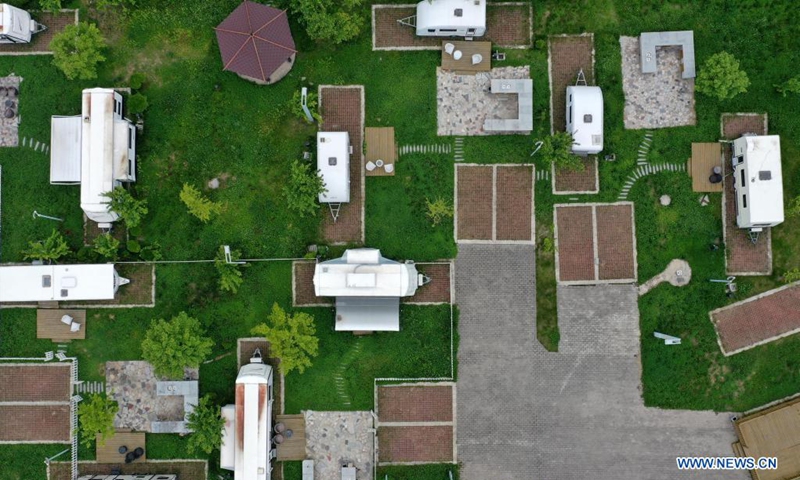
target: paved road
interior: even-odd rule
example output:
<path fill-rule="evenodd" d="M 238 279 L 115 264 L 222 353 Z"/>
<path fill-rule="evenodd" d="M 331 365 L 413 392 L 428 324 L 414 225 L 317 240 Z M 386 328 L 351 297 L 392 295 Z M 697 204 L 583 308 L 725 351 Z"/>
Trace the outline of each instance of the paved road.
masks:
<path fill-rule="evenodd" d="M 727 414 L 649 409 L 643 406 L 639 388 L 640 376 L 637 292 L 633 286 L 562 287 L 558 290 L 559 320 L 565 353 L 547 353 L 535 339 L 535 273 L 534 246 L 461 245 L 456 262 L 456 301 L 460 309 L 458 403 L 458 455 L 464 480 L 606 480 L 669 480 L 685 478 L 722 479 L 747 479 L 746 472 L 678 472 L 674 458 L 679 455 L 710 455 L 730 456 L 734 436 Z"/>

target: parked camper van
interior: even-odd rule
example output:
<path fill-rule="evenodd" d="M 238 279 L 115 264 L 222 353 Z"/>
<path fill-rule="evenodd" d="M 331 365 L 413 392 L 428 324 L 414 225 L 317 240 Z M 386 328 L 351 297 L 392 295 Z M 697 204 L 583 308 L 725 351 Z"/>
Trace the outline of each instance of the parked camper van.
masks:
<path fill-rule="evenodd" d="M 19 8 L 4 3 L 0 5 L 0 19 L 2 23 L 0 26 L 0 44 L 22 44 L 29 43 L 33 34 L 39 33 L 47 28 L 33 20 L 28 12 Z"/>
<path fill-rule="evenodd" d="M 434 36 L 449 37 L 453 36 L 474 37 L 480 37 L 484 35 L 486 30 L 486 0 L 423 0 L 417 4 L 415 20 L 416 34 L 420 36 Z"/>
<path fill-rule="evenodd" d="M 784 221 L 784 214 L 780 139 L 777 135 L 763 136 L 750 135 L 741 137 L 733 142 L 733 155 L 732 160 L 733 174 L 731 179 L 734 183 L 736 200 L 736 221 L 738 227 L 748 229 L 752 232 L 759 232 L 764 228 L 776 226 Z"/>
<path fill-rule="evenodd" d="M 263 362 L 258 349 L 249 364 L 242 366 L 236 379 L 235 394 L 235 405 L 225 405 L 220 411 L 225 420 L 220 451 L 220 468 L 234 471 L 234 480 L 271 480 L 271 469 L 270 460 L 273 456 L 272 445 L 272 413 L 274 400 L 272 367 Z"/>
<path fill-rule="evenodd" d="M 98 223 L 100 228 L 110 228 L 112 223 L 118 219 L 118 213 L 109 210 L 107 197 L 103 195 L 124 182 L 136 181 L 136 127 L 130 120 L 123 118 L 123 100 L 121 95 L 112 89 L 96 88 L 83 90 L 82 112 L 81 116 L 52 116 L 51 121 L 51 163 L 50 184 L 81 184 L 81 207 L 88 218 Z"/>
<path fill-rule="evenodd" d="M 566 92 L 566 131 L 572 135 L 574 140 L 573 149 L 574 154 L 584 156 L 598 153 L 603 150 L 603 98 L 601 88 L 594 86 L 568 86 Z"/>
<path fill-rule="evenodd" d="M 24 265 L 0 266 L 0 302 L 30 302 L 108 300 L 113 300 L 119 286 L 129 283 L 128 279 L 119 276 L 113 264 L 83 265 Z"/>

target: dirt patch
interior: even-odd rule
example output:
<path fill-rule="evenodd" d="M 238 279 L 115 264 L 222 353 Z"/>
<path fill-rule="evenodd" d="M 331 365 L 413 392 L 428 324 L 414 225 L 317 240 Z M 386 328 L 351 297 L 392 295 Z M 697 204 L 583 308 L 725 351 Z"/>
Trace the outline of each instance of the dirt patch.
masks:
<path fill-rule="evenodd" d="M 493 225 L 492 199 L 493 193 L 493 168 L 489 166 L 457 166 L 457 225 L 456 240 L 493 240 Z"/>
<path fill-rule="evenodd" d="M 451 264 L 422 264 L 416 264 L 417 271 L 431 278 L 430 283 L 418 288 L 414 296 L 410 297 L 405 297 L 401 300 L 405 303 L 415 304 L 422 303 L 451 303 Z"/>
<path fill-rule="evenodd" d="M 740 137 L 746 133 L 754 133 L 760 135 L 767 135 L 767 118 L 765 114 L 736 114 L 724 113 L 721 117 L 722 134 L 724 138 L 732 140 Z"/>
<path fill-rule="evenodd" d="M 432 385 L 418 386 L 384 386 L 378 387 L 378 408 L 379 422 L 436 422 L 453 420 L 453 388 L 449 385 Z"/>
<path fill-rule="evenodd" d="M 598 193 L 597 164 L 597 156 L 589 156 L 582 159 L 583 168 L 580 170 L 574 170 L 559 168 L 554 169 L 554 181 L 553 186 L 555 194 L 578 193 Z"/>
<path fill-rule="evenodd" d="M 533 188 L 533 167 L 520 166 L 518 167 L 498 167 L 496 177 L 496 190 L 497 194 L 496 203 L 496 240 L 509 240 L 528 241 L 532 240 Z"/>

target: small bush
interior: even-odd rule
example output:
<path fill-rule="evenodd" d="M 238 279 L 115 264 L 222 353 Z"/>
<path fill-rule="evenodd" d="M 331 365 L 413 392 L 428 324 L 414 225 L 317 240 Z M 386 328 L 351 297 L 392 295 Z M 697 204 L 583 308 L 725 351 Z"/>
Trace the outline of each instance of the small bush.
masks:
<path fill-rule="evenodd" d="M 204 223 L 208 222 L 212 216 L 220 214 L 222 210 L 222 204 L 214 202 L 202 195 L 200 191 L 194 187 L 188 184 L 184 184 L 180 194 L 180 199 L 186 206 L 189 212 Z"/>
<path fill-rule="evenodd" d="M 40 9 L 44 11 L 57 12 L 62 8 L 61 0 L 39 0 Z"/>
<path fill-rule="evenodd" d="M 129 97 L 127 106 L 128 112 L 131 115 L 141 114 L 146 110 L 148 106 L 148 102 L 147 97 L 139 93 L 135 93 Z"/>
<path fill-rule="evenodd" d="M 160 319 L 153 322 L 147 332 L 142 344 L 142 358 L 152 364 L 156 373 L 172 378 L 182 378 L 185 367 L 197 368 L 210 353 L 214 343 L 210 338 L 204 337 L 205 333 L 198 320 L 188 315 L 183 311 L 169 321 Z"/>
<path fill-rule="evenodd" d="M 142 199 L 135 199 L 124 187 L 118 186 L 109 192 L 103 193 L 104 196 L 109 198 L 109 210 L 115 212 L 126 225 L 130 229 L 134 229 L 139 226 L 143 218 L 148 212 L 147 202 Z"/>
<path fill-rule="evenodd" d="M 583 169 L 584 165 L 580 158 L 572 153 L 572 149 L 574 144 L 574 140 L 571 134 L 566 132 L 557 132 L 552 135 L 545 138 L 538 154 L 541 156 L 548 165 L 553 164 L 558 168 L 579 171 Z"/>
<path fill-rule="evenodd" d="M 290 178 L 284 189 L 284 194 L 288 208 L 296 213 L 301 217 L 313 215 L 317 212 L 320 207 L 318 200 L 320 194 L 326 191 L 324 185 L 322 178 L 318 171 L 313 171 L 308 164 L 295 160 L 292 164 L 290 170 Z"/>
<path fill-rule="evenodd" d="M 299 17 L 300 22 L 306 26 L 308 35 L 313 40 L 335 44 L 351 40 L 358 36 L 367 24 L 366 18 L 363 14 L 363 0 L 290 0 L 291 10 Z"/>
<path fill-rule="evenodd" d="M 192 432 L 188 439 L 187 448 L 190 454 L 201 451 L 207 454 L 220 448 L 225 421 L 221 416 L 220 408 L 212 403 L 209 395 L 204 395 L 199 401 L 192 412 L 188 415 L 187 427 Z"/>
<path fill-rule="evenodd" d="M 120 246 L 120 242 L 109 233 L 103 233 L 95 238 L 93 242 L 93 247 L 96 253 L 113 262 L 117 260 Z"/>
<path fill-rule="evenodd" d="M 745 93 L 750 84 L 747 74 L 740 69 L 739 61 L 732 55 L 726 52 L 721 52 L 711 56 L 705 63 L 697 76 L 695 87 L 698 92 L 715 98 L 721 101 L 731 99 L 741 93 Z"/>
<path fill-rule="evenodd" d="M 427 216 L 431 221 L 433 226 L 437 226 L 444 218 L 452 218 L 454 214 L 454 207 L 443 198 L 439 197 L 433 202 L 426 198 Z"/>
<path fill-rule="evenodd" d="M 147 79 L 145 74 L 140 72 L 132 74 L 129 81 L 129 85 L 132 90 L 137 90 L 141 89 L 144 85 Z"/>
<path fill-rule="evenodd" d="M 795 282 L 800 281 L 800 268 L 796 267 L 786 272 L 783 276 L 783 281 L 787 284 Z"/>
<path fill-rule="evenodd" d="M 60 69 L 69 80 L 89 80 L 97 78 L 97 70 L 98 64 L 106 59 L 101 52 L 106 48 L 106 43 L 100 31 L 95 25 L 84 22 L 77 24 L 71 24 L 65 27 L 63 31 L 55 35 L 50 44 L 50 48 L 53 52 L 53 64 Z"/>
<path fill-rule="evenodd" d="M 126 247 L 129 252 L 134 253 L 139 253 L 141 250 L 141 244 L 136 240 L 132 239 L 127 241 Z"/>
<path fill-rule="evenodd" d="M 62 234 L 53 228 L 51 235 L 46 239 L 42 241 L 33 241 L 29 242 L 29 248 L 21 252 L 25 260 L 37 260 L 46 261 L 49 263 L 57 260 L 69 254 L 71 250 Z"/>
<path fill-rule="evenodd" d="M 245 264 L 228 263 L 225 258 L 224 247 L 220 246 L 215 261 L 215 267 L 219 275 L 219 287 L 221 291 L 226 292 L 237 293 L 239 286 L 243 283 L 241 267 L 245 267 Z M 236 250 L 231 250 L 231 257 L 232 261 L 238 261 L 241 257 L 241 253 Z"/>
<path fill-rule="evenodd" d="M 549 237 L 543 237 L 540 247 L 541 252 L 547 254 L 551 254 L 555 252 L 555 246 L 553 238 Z"/>
<path fill-rule="evenodd" d="M 81 443 L 89 448 L 95 440 L 99 433 L 98 445 L 102 446 L 108 436 L 114 433 L 113 421 L 119 408 L 117 403 L 107 398 L 103 395 L 93 395 L 91 400 L 81 402 L 78 406 L 78 414 L 80 426 L 80 431 Z"/>
<path fill-rule="evenodd" d="M 296 117 L 305 121 L 308 121 L 301 104 L 302 95 L 300 90 L 296 90 L 293 95 L 292 99 L 289 104 L 290 110 Z M 321 122 L 321 116 L 318 110 L 318 101 L 317 94 L 313 92 L 307 92 L 307 106 L 312 116 L 317 122 Z"/>
<path fill-rule="evenodd" d="M 783 95 L 783 97 L 787 97 L 789 93 L 790 94 L 800 94 L 800 74 L 780 84 L 774 85 L 777 91 Z"/>

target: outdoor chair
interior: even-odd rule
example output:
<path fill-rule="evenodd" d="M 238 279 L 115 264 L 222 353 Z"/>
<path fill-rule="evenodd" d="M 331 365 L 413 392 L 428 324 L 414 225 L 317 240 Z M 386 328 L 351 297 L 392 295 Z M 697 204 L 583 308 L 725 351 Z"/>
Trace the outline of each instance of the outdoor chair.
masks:
<path fill-rule="evenodd" d="M 384 167 L 385 172 L 390 173 L 392 173 L 394 169 L 394 165 L 392 164 L 386 164 Z"/>
<path fill-rule="evenodd" d="M 482 62 L 483 58 L 481 54 L 473 54 L 472 57 L 472 64 L 475 65 L 479 64 Z"/>
<path fill-rule="evenodd" d="M 73 323 L 74 319 L 69 315 L 63 315 L 61 319 L 61 322 L 69 326 Z"/>
<path fill-rule="evenodd" d="M 366 164 L 366 170 L 371 172 L 375 170 L 376 166 L 374 162 L 368 161 Z"/>
<path fill-rule="evenodd" d="M 453 58 L 456 60 L 460 60 L 462 57 L 462 52 L 459 50 L 455 50 L 453 53 Z"/>
<path fill-rule="evenodd" d="M 446 43 L 444 47 L 446 53 L 450 55 L 452 55 L 455 49 L 455 45 L 451 43 Z"/>
<path fill-rule="evenodd" d="M 79 331 L 80 330 L 81 324 L 77 322 L 72 322 L 72 324 L 70 326 L 70 332 L 74 333 Z"/>

